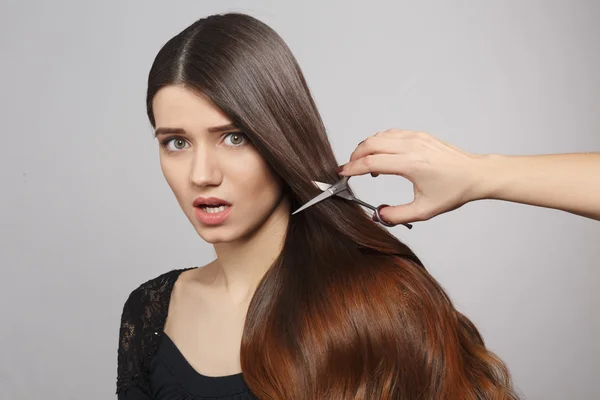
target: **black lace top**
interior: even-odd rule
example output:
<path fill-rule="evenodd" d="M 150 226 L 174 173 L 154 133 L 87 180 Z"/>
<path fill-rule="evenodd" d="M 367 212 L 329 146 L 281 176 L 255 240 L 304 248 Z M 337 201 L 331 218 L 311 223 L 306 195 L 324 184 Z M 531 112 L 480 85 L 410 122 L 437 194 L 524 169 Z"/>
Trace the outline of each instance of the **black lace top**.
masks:
<path fill-rule="evenodd" d="M 132 292 L 125 303 L 122 314 L 118 347 L 117 392 L 119 400 L 179 399 L 194 400 L 206 399 L 237 400 L 255 399 L 246 385 L 241 374 L 219 377 L 203 376 L 194 370 L 167 335 L 162 331 L 166 320 L 172 289 L 179 275 L 190 268 L 170 271 L 144 283 Z"/>

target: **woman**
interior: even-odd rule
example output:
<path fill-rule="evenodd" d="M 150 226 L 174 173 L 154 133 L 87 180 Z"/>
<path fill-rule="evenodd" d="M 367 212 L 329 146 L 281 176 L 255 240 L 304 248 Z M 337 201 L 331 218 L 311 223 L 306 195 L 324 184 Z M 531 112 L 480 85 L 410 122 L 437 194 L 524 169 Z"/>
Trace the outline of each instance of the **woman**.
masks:
<path fill-rule="evenodd" d="M 145 283 L 132 292 L 124 306 L 120 332 L 117 393 L 120 399 L 436 399 L 518 399 L 504 363 L 486 348 L 475 326 L 457 310 L 439 284 L 431 277 L 415 254 L 352 202 L 331 198 L 291 217 L 289 212 L 319 193 L 312 181 L 337 182 L 336 161 L 318 112 L 297 63 L 282 39 L 266 25 L 246 15 L 226 14 L 201 19 L 170 40 L 159 52 L 148 76 L 147 111 L 160 145 L 160 161 L 164 176 L 196 232 L 215 247 L 216 259 L 204 267 L 170 271 Z"/>

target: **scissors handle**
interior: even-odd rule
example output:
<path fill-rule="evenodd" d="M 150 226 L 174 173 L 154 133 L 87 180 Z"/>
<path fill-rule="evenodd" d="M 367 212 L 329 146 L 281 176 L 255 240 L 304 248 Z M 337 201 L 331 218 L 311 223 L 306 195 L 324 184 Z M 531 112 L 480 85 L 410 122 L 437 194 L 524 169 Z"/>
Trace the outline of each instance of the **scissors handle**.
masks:
<path fill-rule="evenodd" d="M 390 205 L 386 204 L 382 204 L 377 207 L 375 207 L 353 196 L 352 200 L 361 205 L 374 211 L 373 220 L 383 225 L 389 227 L 393 227 L 397 225 L 386 222 L 381 216 L 380 211 L 381 209 Z M 408 229 L 412 229 L 412 224 L 405 223 L 401 225 L 405 225 Z"/>
<path fill-rule="evenodd" d="M 381 209 L 390 206 L 387 204 L 382 204 L 375 208 L 373 218 L 375 221 L 380 223 L 385 226 L 389 227 L 393 227 L 396 225 L 387 222 L 381 217 L 380 212 Z M 412 229 L 412 224 L 406 223 L 401 224 L 403 225 L 409 229 Z"/>

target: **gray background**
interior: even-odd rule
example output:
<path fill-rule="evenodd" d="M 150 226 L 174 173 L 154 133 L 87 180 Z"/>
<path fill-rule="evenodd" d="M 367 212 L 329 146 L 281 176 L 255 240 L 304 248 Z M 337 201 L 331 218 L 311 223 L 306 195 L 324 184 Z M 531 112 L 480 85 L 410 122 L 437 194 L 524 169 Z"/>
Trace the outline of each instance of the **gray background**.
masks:
<path fill-rule="evenodd" d="M 202 242 L 184 216 L 160 172 L 157 150 L 144 109 L 145 82 L 152 61 L 161 44 L 199 17 L 223 11 L 246 11 L 271 25 L 286 40 L 300 62 L 324 118 L 340 163 L 346 161 L 357 142 L 377 131 L 395 127 L 429 132 L 469 151 L 517 154 L 589 151 L 600 151 L 600 2 L 594 1 L 222 1 L 63 1 L 2 2 L 0 13 L 0 75 L 2 82 L 0 109 L 2 131 L 0 216 L 1 220 L 0 339 L 0 399 L 113 399 L 120 311 L 127 296 L 140 283 L 170 269 L 203 264 L 213 258 L 212 247 Z M 414 249 L 457 304 L 478 326 L 489 346 L 507 362 L 517 384 L 529 399 L 600 399 L 599 295 L 600 223 L 557 211 L 495 201 L 480 201 L 416 226 L 411 232 L 400 226 L 391 230 Z M 399 203 L 411 199 L 411 186 L 397 177 L 354 179 L 354 188 L 366 201 Z"/>

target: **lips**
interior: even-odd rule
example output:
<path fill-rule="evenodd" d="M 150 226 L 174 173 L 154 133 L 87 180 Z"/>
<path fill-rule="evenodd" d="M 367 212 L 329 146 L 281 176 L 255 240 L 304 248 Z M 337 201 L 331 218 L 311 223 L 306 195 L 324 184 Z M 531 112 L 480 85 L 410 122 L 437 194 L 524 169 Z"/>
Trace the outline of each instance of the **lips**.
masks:
<path fill-rule="evenodd" d="M 207 198 L 203 197 L 199 197 L 194 200 L 193 205 L 194 207 L 209 206 L 222 206 L 220 205 L 230 206 L 231 204 L 224 200 L 216 197 L 209 197 Z"/>
<path fill-rule="evenodd" d="M 195 209 L 195 216 L 200 222 L 206 225 L 220 225 L 227 219 L 231 212 L 231 204 L 222 199 L 214 197 L 199 197 L 194 200 L 193 204 Z"/>

